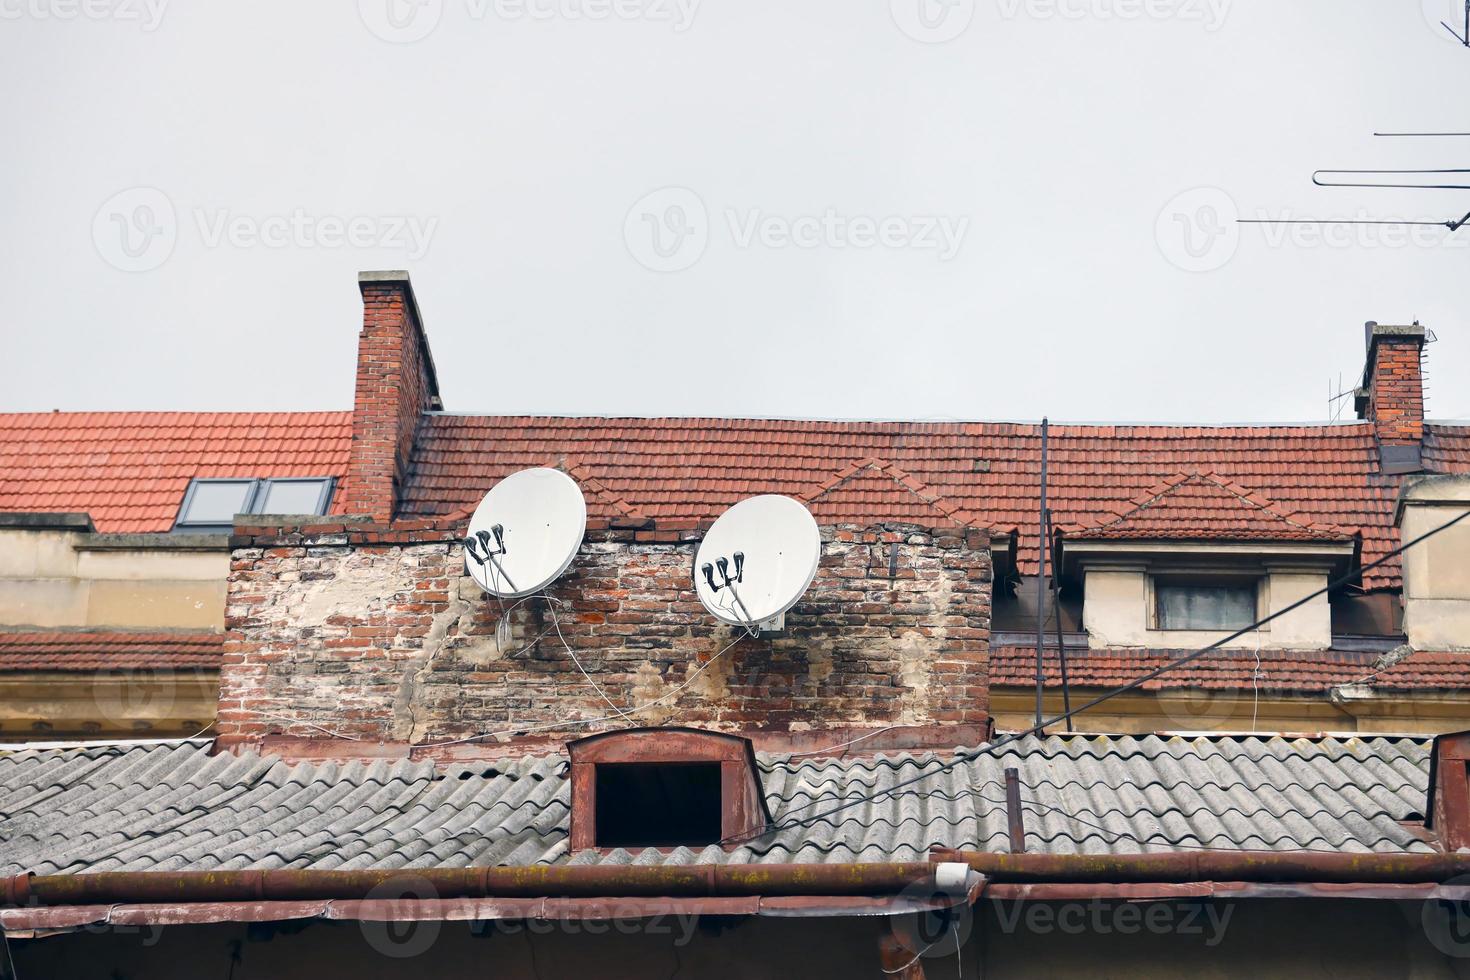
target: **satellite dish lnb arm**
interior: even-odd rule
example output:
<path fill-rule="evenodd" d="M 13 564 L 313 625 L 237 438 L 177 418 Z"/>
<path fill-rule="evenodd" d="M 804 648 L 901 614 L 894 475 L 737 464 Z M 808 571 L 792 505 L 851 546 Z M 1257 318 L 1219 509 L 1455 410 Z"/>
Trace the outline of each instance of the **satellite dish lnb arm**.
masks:
<path fill-rule="evenodd" d="M 728 583 L 728 586 L 735 601 L 742 613 L 747 630 L 753 630 L 757 626 L 735 587 L 735 583 Z"/>

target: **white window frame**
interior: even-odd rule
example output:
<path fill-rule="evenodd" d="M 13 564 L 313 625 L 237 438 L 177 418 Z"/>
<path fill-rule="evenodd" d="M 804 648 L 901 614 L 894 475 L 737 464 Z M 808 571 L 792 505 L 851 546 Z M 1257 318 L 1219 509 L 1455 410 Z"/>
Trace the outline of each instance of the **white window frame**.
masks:
<path fill-rule="evenodd" d="M 247 488 L 240 513 L 252 515 L 260 513 L 272 485 L 287 483 L 321 483 L 321 488 L 316 509 L 313 513 L 318 516 L 326 514 L 335 491 L 335 476 L 287 477 L 268 478 L 234 477 L 191 478 L 174 523 L 174 531 L 190 533 L 227 533 L 232 525 L 213 521 L 198 521 L 186 519 L 198 486 L 208 484 L 246 484 Z"/>

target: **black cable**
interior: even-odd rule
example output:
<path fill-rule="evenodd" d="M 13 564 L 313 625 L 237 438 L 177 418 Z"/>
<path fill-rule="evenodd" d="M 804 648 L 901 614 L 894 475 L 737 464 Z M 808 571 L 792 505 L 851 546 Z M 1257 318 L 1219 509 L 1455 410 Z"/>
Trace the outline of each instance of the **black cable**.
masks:
<path fill-rule="evenodd" d="M 1055 622 L 1064 711 L 1070 712 L 1071 704 L 1067 659 L 1063 633 L 1060 603 L 1060 569 L 1057 560 L 1056 541 L 1052 518 L 1052 512 L 1049 508 L 1046 512 L 1046 529 L 1047 537 L 1046 546 L 1050 551 L 1052 559 L 1052 580 L 1053 614 Z M 1074 730 L 1070 716 L 1067 720 L 1067 730 L 1070 735 Z"/>
<path fill-rule="evenodd" d="M 755 832 L 725 838 L 721 843 L 741 843 L 783 830 L 808 825 L 815 821 L 858 805 L 876 800 L 936 775 L 951 771 L 961 765 L 992 753 L 1009 744 L 1039 733 L 1045 728 L 1064 721 L 1135 689 L 1169 671 L 1185 665 L 1346 584 L 1366 571 L 1382 566 L 1410 549 L 1470 517 L 1469 509 L 1446 523 L 1419 536 L 1354 571 L 1349 572 L 1316 591 L 1267 616 L 1175 661 L 1160 666 L 1109 692 L 1105 692 L 1082 705 L 1020 732 L 1013 733 L 942 763 L 938 767 L 897 783 L 891 787 L 819 812 L 810 816 L 773 825 Z"/>

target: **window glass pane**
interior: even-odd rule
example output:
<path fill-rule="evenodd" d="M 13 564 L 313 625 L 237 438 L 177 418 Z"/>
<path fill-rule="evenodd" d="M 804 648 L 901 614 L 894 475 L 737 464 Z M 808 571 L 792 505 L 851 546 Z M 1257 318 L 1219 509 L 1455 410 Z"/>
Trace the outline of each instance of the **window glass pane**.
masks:
<path fill-rule="evenodd" d="M 257 512 L 263 514 L 318 514 L 323 512 L 322 501 L 325 479 L 307 480 L 275 480 L 267 481 L 264 499 Z"/>
<path fill-rule="evenodd" d="M 1159 629 L 1191 629 L 1210 630 L 1237 629 L 1247 626 L 1254 621 L 1256 612 L 1256 586 L 1252 583 L 1239 585 L 1156 584 Z"/>
<path fill-rule="evenodd" d="M 205 481 L 196 479 L 185 513 L 181 514 L 179 522 L 191 524 L 231 524 L 235 514 L 245 512 L 253 481 L 247 480 Z"/>

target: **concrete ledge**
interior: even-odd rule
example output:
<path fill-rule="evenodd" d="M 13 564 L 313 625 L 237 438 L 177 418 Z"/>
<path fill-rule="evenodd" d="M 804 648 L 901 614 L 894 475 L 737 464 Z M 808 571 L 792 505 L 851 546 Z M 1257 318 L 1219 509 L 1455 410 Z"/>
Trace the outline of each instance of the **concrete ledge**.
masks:
<path fill-rule="evenodd" d="M 90 515 L 84 512 L 2 512 L 0 516 L 0 528 L 31 530 L 53 530 L 91 532 L 95 530 Z"/>
<path fill-rule="evenodd" d="M 145 551 L 204 552 L 229 551 L 229 534 L 218 534 L 128 533 L 92 533 L 72 544 L 75 551 Z"/>
<path fill-rule="evenodd" d="M 410 273 L 406 270 L 367 270 L 358 272 L 358 280 L 361 284 L 365 282 L 382 283 L 410 283 Z"/>

